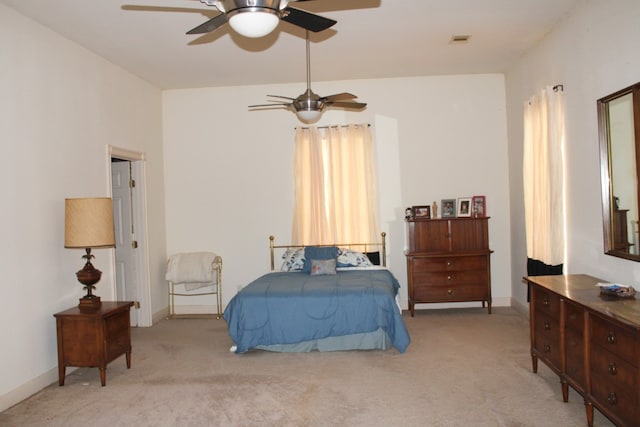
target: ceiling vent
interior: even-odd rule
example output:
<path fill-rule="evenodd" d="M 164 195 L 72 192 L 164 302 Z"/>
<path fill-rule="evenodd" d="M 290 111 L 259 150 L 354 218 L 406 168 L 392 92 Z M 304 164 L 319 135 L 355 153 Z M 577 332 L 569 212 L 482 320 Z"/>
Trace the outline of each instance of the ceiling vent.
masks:
<path fill-rule="evenodd" d="M 461 44 L 468 43 L 471 37 L 471 35 L 452 35 L 450 42 L 452 44 Z"/>

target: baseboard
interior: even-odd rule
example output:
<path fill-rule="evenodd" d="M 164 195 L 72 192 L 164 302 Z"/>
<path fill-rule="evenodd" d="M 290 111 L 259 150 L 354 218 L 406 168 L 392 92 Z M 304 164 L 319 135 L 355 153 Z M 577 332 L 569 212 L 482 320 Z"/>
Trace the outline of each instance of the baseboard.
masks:
<path fill-rule="evenodd" d="M 514 299 L 511 299 L 511 306 L 514 310 L 528 319 L 530 315 L 529 310 L 529 306 L 523 304 L 519 301 Z"/>
<path fill-rule="evenodd" d="M 33 395 L 52 384 L 58 382 L 58 367 L 56 366 L 50 370 L 8 392 L 0 396 L 0 412 L 1 412 L 17 404 Z M 67 368 L 67 374 L 76 369 L 77 368 Z"/>

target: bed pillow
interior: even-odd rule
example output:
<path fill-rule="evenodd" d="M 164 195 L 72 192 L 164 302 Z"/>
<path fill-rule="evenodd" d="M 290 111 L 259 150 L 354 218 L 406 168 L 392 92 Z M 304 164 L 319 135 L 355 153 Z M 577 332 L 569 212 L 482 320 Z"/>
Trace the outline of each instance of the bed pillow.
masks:
<path fill-rule="evenodd" d="M 321 260 L 313 259 L 311 261 L 311 268 L 310 275 L 336 275 L 336 258 L 326 259 Z"/>
<path fill-rule="evenodd" d="M 284 261 L 281 267 L 281 271 L 293 271 L 302 270 L 304 264 L 305 256 L 305 248 L 290 248 L 284 253 L 282 257 Z"/>
<path fill-rule="evenodd" d="M 380 255 L 380 251 L 375 251 L 377 252 L 364 252 L 364 253 L 373 265 L 380 266 L 381 264 Z"/>
<path fill-rule="evenodd" d="M 364 253 L 344 248 L 340 248 L 337 259 L 337 266 L 342 268 L 347 267 L 369 267 L 373 266 L 372 262 L 369 259 Z"/>
<path fill-rule="evenodd" d="M 330 247 L 306 246 L 304 253 L 304 263 L 303 267 L 301 271 L 304 273 L 311 273 L 311 260 L 336 259 L 338 255 L 338 248 L 334 246 Z"/>

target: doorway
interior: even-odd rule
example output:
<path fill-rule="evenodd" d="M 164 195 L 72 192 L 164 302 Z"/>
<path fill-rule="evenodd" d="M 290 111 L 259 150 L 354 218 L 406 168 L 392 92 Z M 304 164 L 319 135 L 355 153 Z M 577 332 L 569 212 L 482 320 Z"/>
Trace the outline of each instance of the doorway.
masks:
<path fill-rule="evenodd" d="M 146 213 L 144 209 L 145 192 L 144 177 L 144 154 L 109 146 L 109 153 L 111 192 L 113 203 L 116 246 L 114 253 L 114 262 L 115 296 L 116 300 L 134 301 L 134 308 L 131 312 L 131 326 L 151 326 L 150 287 L 148 269 L 148 253 L 146 241 Z"/>

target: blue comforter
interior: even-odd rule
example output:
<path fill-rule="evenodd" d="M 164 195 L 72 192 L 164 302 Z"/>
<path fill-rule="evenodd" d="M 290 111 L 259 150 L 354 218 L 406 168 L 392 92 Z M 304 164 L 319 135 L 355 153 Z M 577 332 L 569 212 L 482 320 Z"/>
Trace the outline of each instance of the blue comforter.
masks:
<path fill-rule="evenodd" d="M 229 334 L 237 347 L 236 352 L 241 353 L 260 345 L 289 344 L 337 336 L 376 331 L 380 327 L 386 332 L 392 344 L 403 353 L 411 342 L 395 299 L 400 284 L 388 269 L 353 270 L 340 271 L 335 275 L 311 275 L 299 272 L 274 272 L 266 274 L 252 282 L 235 295 L 225 309 L 224 318 L 228 324 Z"/>

